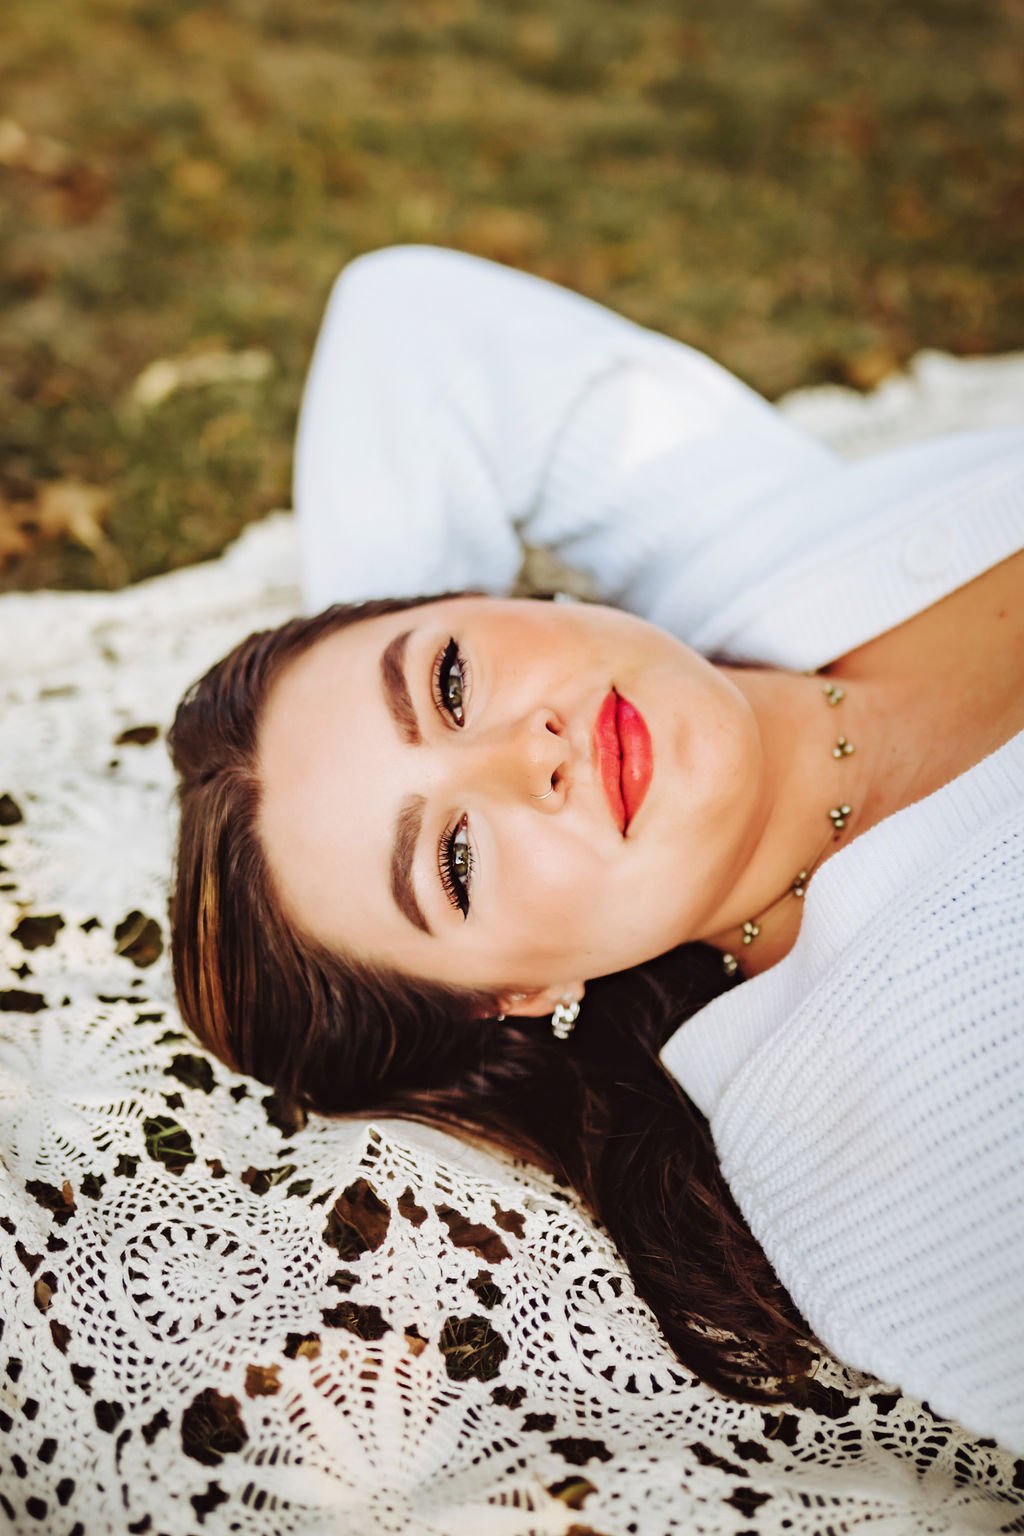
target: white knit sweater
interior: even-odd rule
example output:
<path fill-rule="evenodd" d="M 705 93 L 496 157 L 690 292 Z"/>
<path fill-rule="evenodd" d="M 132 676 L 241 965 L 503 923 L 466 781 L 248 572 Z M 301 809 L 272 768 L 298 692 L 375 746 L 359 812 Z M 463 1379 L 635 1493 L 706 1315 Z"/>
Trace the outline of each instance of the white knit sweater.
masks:
<path fill-rule="evenodd" d="M 838 1356 L 927 1400 L 935 1410 L 1024 1450 L 1024 1021 L 1024 734 L 960 779 L 862 835 L 832 857 L 810 884 L 798 943 L 783 961 L 702 1010 L 665 1045 L 662 1060 L 711 1122 L 725 1177 L 750 1225 L 815 1332 Z"/>
<path fill-rule="evenodd" d="M 920 611 L 1024 545 L 1024 432 L 971 434 L 844 465 L 708 360 L 558 289 L 464 256 L 413 248 L 360 259 L 339 280 L 320 338 L 301 418 L 295 486 L 309 603 L 467 587 L 506 591 L 518 572 L 521 539 L 550 548 L 589 575 L 601 596 L 653 619 L 707 653 L 795 668 L 819 667 Z M 1024 1454 L 1024 743 L 1020 736 L 969 772 L 850 842 L 811 881 L 798 942 L 783 962 L 713 1002 L 666 1043 L 661 1059 L 710 1120 L 724 1171 L 749 1224 L 817 1334 L 840 1357 L 927 1400 L 935 1410 Z"/>

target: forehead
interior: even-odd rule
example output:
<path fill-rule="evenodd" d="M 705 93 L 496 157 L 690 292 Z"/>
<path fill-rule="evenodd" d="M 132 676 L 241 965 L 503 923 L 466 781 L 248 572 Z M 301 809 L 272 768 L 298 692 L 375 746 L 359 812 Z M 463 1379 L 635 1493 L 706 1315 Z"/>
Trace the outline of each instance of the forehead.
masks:
<path fill-rule="evenodd" d="M 422 625 L 441 635 L 471 613 L 503 608 L 502 599 L 448 599 L 358 621 L 325 636 L 286 665 L 268 693 L 258 733 L 257 768 L 261 789 L 258 829 L 279 896 L 297 926 L 333 948 L 341 944 L 367 956 L 381 945 L 414 963 L 428 937 L 417 933 L 398 912 L 390 893 L 390 861 L 395 822 L 409 778 L 400 731 L 386 705 L 381 680 L 381 657 L 393 638 Z M 418 677 L 408 667 L 410 689 L 416 698 Z"/>
<path fill-rule="evenodd" d="M 353 883 L 369 884 L 366 871 L 386 856 L 382 827 L 385 762 L 397 745 L 397 733 L 383 702 L 379 668 L 380 654 L 391 638 L 409 626 L 411 616 L 404 612 L 354 623 L 327 635 L 287 664 L 275 680 L 265 704 L 258 735 L 257 770 L 261 785 L 259 832 L 279 892 L 287 908 L 305 931 L 321 934 Z"/>
<path fill-rule="evenodd" d="M 381 686 L 381 658 L 391 639 L 424 625 L 439 628 L 462 617 L 514 605 L 500 599 L 469 597 L 442 599 L 351 622 L 323 636 L 284 666 L 268 692 L 259 726 L 257 745 L 257 766 L 265 789 L 275 786 L 278 778 L 291 778 L 302 765 L 296 762 L 294 731 L 311 730 L 318 741 L 338 734 L 350 754 L 361 752 L 361 736 L 370 734 L 380 705 L 381 721 L 389 722 Z M 334 719 L 338 705 L 347 702 L 358 703 L 358 714 L 340 722 Z"/>

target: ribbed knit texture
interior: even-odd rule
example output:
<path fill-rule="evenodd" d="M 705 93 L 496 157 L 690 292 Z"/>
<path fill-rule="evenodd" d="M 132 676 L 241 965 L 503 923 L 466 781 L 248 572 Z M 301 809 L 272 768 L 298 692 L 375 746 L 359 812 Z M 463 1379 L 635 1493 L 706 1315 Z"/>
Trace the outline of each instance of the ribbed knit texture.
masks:
<path fill-rule="evenodd" d="M 361 258 L 339 280 L 321 334 L 300 421 L 295 487 L 308 603 L 475 587 L 504 592 L 518 572 L 521 539 L 549 548 L 587 573 L 599 595 L 652 619 L 706 652 L 797 669 L 819 667 L 919 612 L 1024 545 L 1024 432 L 970 433 L 844 465 L 709 360 L 550 285 L 459 254 L 412 248 Z M 887 820 L 837 853 L 811 882 L 799 943 L 785 962 L 714 1003 L 666 1045 L 663 1060 L 710 1118 L 727 1177 L 757 1237 L 818 1334 L 840 1357 L 926 1398 L 936 1408 L 1024 1453 L 1024 977 L 1021 970 L 1023 752 L 1019 741 L 918 806 Z"/>
<path fill-rule="evenodd" d="M 757 1238 L 818 1336 L 840 1357 L 929 1401 L 933 1409 L 1022 1452 L 1024 1434 L 1024 734 L 936 794 L 880 824 L 833 857 L 811 882 L 798 944 L 780 964 L 715 1001 L 667 1042 L 662 1060 L 709 1116 L 726 1179 Z"/>

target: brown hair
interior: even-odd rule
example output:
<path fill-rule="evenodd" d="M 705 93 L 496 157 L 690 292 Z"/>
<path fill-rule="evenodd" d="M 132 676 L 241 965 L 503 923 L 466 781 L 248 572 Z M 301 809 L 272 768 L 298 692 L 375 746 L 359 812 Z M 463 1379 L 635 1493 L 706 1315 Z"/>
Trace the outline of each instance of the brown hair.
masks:
<path fill-rule="evenodd" d="M 256 830 L 260 793 L 256 764 L 258 728 L 271 685 L 286 665 L 323 637 L 355 622 L 437 599 L 345 605 L 250 636 L 195 684 L 180 704 L 169 740 L 180 783 L 180 831 L 171 909 L 173 974 L 182 1015 L 200 1040 L 231 1067 L 259 1078 L 287 1098 L 326 1115 L 365 1112 L 411 1117 L 491 1143 L 535 1162 L 573 1186 L 617 1243 L 637 1286 L 682 1362 L 711 1386 L 759 1402 L 799 1397 L 801 1379 L 812 1359 L 808 1330 L 742 1219 L 720 1172 L 706 1122 L 660 1067 L 656 1053 L 675 1027 L 726 985 L 716 953 L 691 944 L 642 967 L 588 984 L 584 1020 L 570 1042 L 558 1042 L 537 1020 L 481 1020 L 494 999 L 366 966 L 354 957 L 333 953 L 296 930 L 283 913 Z"/>

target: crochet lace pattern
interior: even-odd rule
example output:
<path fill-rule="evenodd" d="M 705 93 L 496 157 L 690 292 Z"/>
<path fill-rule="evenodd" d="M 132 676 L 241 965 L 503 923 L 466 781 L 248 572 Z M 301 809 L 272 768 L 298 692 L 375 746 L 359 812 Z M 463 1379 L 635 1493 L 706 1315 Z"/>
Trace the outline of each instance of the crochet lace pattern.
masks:
<path fill-rule="evenodd" d="M 765 1409 L 726 1400 L 699 1383 L 672 1356 L 612 1246 L 568 1191 L 532 1170 L 408 1123 L 297 1119 L 264 1088 L 229 1072 L 188 1038 L 175 1011 L 166 952 L 166 885 L 173 830 L 173 782 L 162 736 L 186 685 L 248 630 L 283 620 L 297 609 L 292 521 L 279 514 L 251 530 L 219 560 L 114 594 L 17 594 L 0 599 L 0 1354 L 0 1523 L 17 1533 L 228 1533 L 370 1536 L 665 1536 L 669 1534 L 1024 1532 L 1024 1462 L 932 1415 L 924 1405 L 822 1358 L 805 1409 Z M 852 453 L 954 425 L 1024 417 L 1024 358 L 959 364 L 933 356 L 868 400 L 834 390 L 799 396 L 790 406 L 801 422 Z"/>

